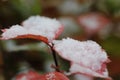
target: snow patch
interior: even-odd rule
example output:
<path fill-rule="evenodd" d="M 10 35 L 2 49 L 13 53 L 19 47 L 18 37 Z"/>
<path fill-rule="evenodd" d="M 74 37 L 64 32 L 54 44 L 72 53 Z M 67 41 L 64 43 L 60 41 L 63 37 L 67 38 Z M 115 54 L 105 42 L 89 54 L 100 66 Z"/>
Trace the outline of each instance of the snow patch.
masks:
<path fill-rule="evenodd" d="M 46 17 L 37 16 L 33 16 L 29 18 L 22 23 L 22 26 L 18 25 L 13 25 L 10 29 L 6 29 L 4 33 L 2 35 L 3 39 L 5 39 L 16 38 L 17 36 L 30 34 L 33 35 L 42 36 L 47 38 L 49 42 L 50 41 L 51 41 L 56 38 L 56 36 L 60 35 L 58 33 L 58 32 L 61 33 L 58 31 L 62 31 L 59 29 L 63 29 L 60 27 L 64 27 L 60 24 L 60 22 L 55 19 L 51 19 Z"/>
<path fill-rule="evenodd" d="M 58 53 L 61 57 L 72 62 L 73 63 L 75 63 L 71 65 L 71 70 L 70 68 L 71 73 L 75 73 L 79 72 L 82 73 L 91 74 L 95 76 L 100 76 L 101 78 L 103 73 L 104 76 L 102 77 L 106 77 L 108 75 L 106 74 L 105 76 L 104 72 L 106 68 L 106 63 L 108 62 L 108 58 L 106 52 L 102 49 L 100 45 L 95 42 L 90 40 L 86 41 L 79 41 L 69 38 L 65 39 L 64 39 L 60 41 L 55 40 L 53 41 L 54 45 L 54 48 Z M 79 65 L 76 65 L 77 64 Z M 92 74 L 93 73 L 95 74 Z M 99 75 L 100 74 L 102 75 Z"/>

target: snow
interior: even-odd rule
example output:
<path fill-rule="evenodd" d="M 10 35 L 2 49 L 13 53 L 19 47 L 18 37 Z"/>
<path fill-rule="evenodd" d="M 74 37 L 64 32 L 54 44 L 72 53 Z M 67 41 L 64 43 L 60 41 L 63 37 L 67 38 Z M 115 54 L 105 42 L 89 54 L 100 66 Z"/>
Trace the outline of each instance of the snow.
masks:
<path fill-rule="evenodd" d="M 56 77 L 54 73 L 50 73 L 45 76 L 46 78 L 46 80 L 55 80 Z"/>
<path fill-rule="evenodd" d="M 13 25 L 10 29 L 6 29 L 6 30 L 1 36 L 5 39 L 15 38 L 16 37 L 20 35 L 28 34 L 28 31 L 26 29 L 19 25 Z"/>
<path fill-rule="evenodd" d="M 107 57 L 106 52 L 101 49 L 101 48 L 96 42 L 88 40 L 89 41 L 80 41 L 82 42 L 68 38 L 66 39 L 62 39 L 64 40 L 57 42 L 58 41 L 54 41 L 54 45 L 55 43 L 54 47 L 57 52 L 59 52 L 58 54 L 66 59 L 67 59 L 73 62 L 80 64 L 82 63 L 84 65 L 88 67 L 90 67 L 95 70 L 100 69 L 99 63 L 101 66 L 101 62 L 102 62 L 106 61 Z"/>
<path fill-rule="evenodd" d="M 56 32 L 58 32 L 61 27 L 62 26 L 60 22 L 59 22 L 55 19 L 51 19 L 46 17 L 34 16 L 33 16 L 29 18 L 22 23 L 23 27 L 24 27 L 29 30 L 29 33 L 36 35 L 42 35 L 46 37 L 50 40 L 54 39 L 55 37 Z"/>
<path fill-rule="evenodd" d="M 49 72 L 51 73 L 47 73 L 45 76 L 45 79 L 41 79 L 44 80 L 69 80 L 63 73 L 59 72 Z"/>
<path fill-rule="evenodd" d="M 74 72 L 78 72 L 78 71 L 83 73 L 84 71 L 86 74 L 87 68 L 89 71 L 88 70 L 88 74 L 89 72 L 92 73 L 92 71 L 97 73 L 97 71 L 101 71 L 100 73 L 102 73 L 102 69 L 103 69 L 103 71 L 107 68 L 104 66 L 103 68 L 103 64 L 106 63 L 107 63 L 108 59 L 106 52 L 102 49 L 100 45 L 95 42 L 90 40 L 86 41 L 79 41 L 69 38 L 66 39 L 64 39 L 60 41 L 55 40 L 53 41 L 54 45 L 54 48 L 62 58 L 63 58 L 70 61 L 75 64 L 76 64 L 80 65 L 76 67 L 78 68 L 75 68 L 76 66 L 73 68 L 74 65 L 71 65 L 71 67 L 70 71 L 72 72 L 76 71 Z"/>
<path fill-rule="evenodd" d="M 19 80 L 28 80 L 26 76 L 24 76 Z"/>
<path fill-rule="evenodd" d="M 36 35 L 40 36 L 39 35 L 47 38 L 49 42 L 50 41 L 52 41 L 55 37 L 56 39 L 56 34 L 60 35 L 58 33 L 62 26 L 59 21 L 55 20 L 57 19 L 52 19 L 45 17 L 37 16 L 33 16 L 29 18 L 22 23 L 22 26 L 18 25 L 14 25 L 9 29 L 5 30 L 5 31 L 2 35 L 3 39 L 7 39 L 14 38 L 21 35 L 25 35 L 29 34 Z"/>
<path fill-rule="evenodd" d="M 110 78 L 108 75 L 108 71 L 109 70 L 105 69 L 106 70 L 101 73 L 97 73 L 99 72 L 93 70 L 89 68 L 87 68 L 78 64 L 75 64 L 73 63 L 70 68 L 70 73 L 80 73 L 90 76 L 92 76 L 104 78 Z"/>

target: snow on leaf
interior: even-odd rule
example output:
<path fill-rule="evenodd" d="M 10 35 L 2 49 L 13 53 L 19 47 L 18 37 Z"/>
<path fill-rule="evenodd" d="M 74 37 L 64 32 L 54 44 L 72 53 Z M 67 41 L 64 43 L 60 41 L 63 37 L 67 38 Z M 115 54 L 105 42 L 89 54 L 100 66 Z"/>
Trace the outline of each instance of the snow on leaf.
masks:
<path fill-rule="evenodd" d="M 101 71 L 97 72 L 99 71 L 95 71 L 89 68 L 87 68 L 78 64 L 74 63 L 72 63 L 70 69 L 70 73 L 73 74 L 84 74 L 85 75 L 98 77 L 105 78 L 109 80 L 111 80 L 111 79 L 108 75 L 108 71 L 106 67 L 105 70 Z"/>
<path fill-rule="evenodd" d="M 16 36 L 28 34 L 27 30 L 22 27 L 23 26 L 18 25 L 14 25 L 9 29 L 4 29 L 4 33 L 2 35 L 3 40 L 4 39 L 8 39 L 18 37 Z"/>
<path fill-rule="evenodd" d="M 49 73 L 47 74 L 46 75 L 46 79 L 49 80 L 55 80 L 56 77 L 54 73 Z"/>
<path fill-rule="evenodd" d="M 44 41 L 44 42 L 48 43 L 50 42 L 59 36 L 63 29 L 63 27 L 56 19 L 52 19 L 45 17 L 37 16 L 33 16 L 29 18 L 22 23 L 22 26 L 18 25 L 14 25 L 9 29 L 4 29 L 2 30 L 3 32 L 2 36 L 1 34 L 2 38 L 2 39 L 6 39 L 19 38 L 30 38 Z"/>
<path fill-rule="evenodd" d="M 45 77 L 46 79 L 44 80 L 69 80 L 64 74 L 57 72 L 51 72 L 45 75 Z"/>
<path fill-rule="evenodd" d="M 15 76 L 12 80 L 69 80 L 64 74 L 57 72 L 51 72 L 44 74 L 38 74 L 36 71 L 30 70 L 26 71 L 21 72 Z"/>
<path fill-rule="evenodd" d="M 2 32 L 4 32 L 8 29 L 1 29 Z"/>
<path fill-rule="evenodd" d="M 50 41 L 54 39 L 57 38 L 62 31 L 63 29 L 63 25 L 61 25 L 61 23 L 55 19 L 51 19 L 47 17 L 33 16 L 29 18 L 22 23 L 23 27 L 26 27 L 24 28 L 29 29 L 32 34 L 36 35 L 40 35 L 48 38 L 49 42 Z"/>
<path fill-rule="evenodd" d="M 16 78 L 12 80 L 29 80 L 26 78 L 28 77 L 24 75 L 26 74 L 19 74 L 19 75 L 15 77 Z"/>
<path fill-rule="evenodd" d="M 106 53 L 96 42 L 88 40 L 89 41 L 79 41 L 69 38 L 66 39 L 64 39 L 60 41 L 55 40 L 54 42 L 53 40 L 54 46 L 54 48 L 58 53 L 61 57 L 67 60 L 71 61 L 72 64 L 71 67 L 70 71 L 73 71 L 70 73 L 83 73 L 87 74 L 87 70 L 86 72 L 87 68 L 89 70 L 91 70 L 91 72 L 88 71 L 88 73 L 91 73 L 93 71 L 94 73 L 101 74 L 102 76 L 98 76 L 101 77 L 103 76 L 104 77 L 104 75 L 107 76 L 107 73 L 106 75 L 104 74 L 103 74 L 106 69 L 106 63 L 108 63 L 108 58 Z M 74 64 L 76 64 L 80 65 L 76 67 L 77 67 L 76 69 L 75 67 L 75 71 L 73 66 L 75 65 Z M 99 77 L 97 76 L 93 74 L 90 74 L 93 76 Z M 78 69 L 80 68 L 84 68 L 84 70 L 82 69 Z"/>
<path fill-rule="evenodd" d="M 87 14 L 86 14 L 79 16 L 78 20 L 80 25 L 84 28 L 85 32 L 89 34 L 95 34 L 95 33 L 100 31 L 103 27 L 107 26 L 108 23 L 109 25 L 110 20 L 106 17 L 103 15 L 99 13 L 89 13 Z"/>

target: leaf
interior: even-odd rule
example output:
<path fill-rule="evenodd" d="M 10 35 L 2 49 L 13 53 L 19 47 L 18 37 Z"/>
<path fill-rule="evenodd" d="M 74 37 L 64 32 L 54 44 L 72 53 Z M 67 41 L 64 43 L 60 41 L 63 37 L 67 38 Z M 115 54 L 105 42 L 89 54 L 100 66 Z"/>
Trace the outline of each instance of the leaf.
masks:
<path fill-rule="evenodd" d="M 108 76 L 108 71 L 106 67 L 102 66 L 100 70 L 96 71 L 95 71 L 90 68 L 85 67 L 75 63 L 72 63 L 70 69 L 70 74 L 82 74 L 93 77 L 99 77 L 104 78 L 110 80 L 112 79 Z M 103 69 L 103 70 L 102 71 L 102 69 Z"/>
<path fill-rule="evenodd" d="M 30 70 L 26 72 L 22 72 L 16 75 L 16 77 L 12 80 L 41 80 L 41 75 L 36 72 L 32 70 Z"/>
<path fill-rule="evenodd" d="M 21 73 L 17 75 L 16 76 L 14 79 L 15 80 L 69 80 L 64 74 L 57 72 L 51 72 L 43 75 L 36 73 L 38 72 L 31 71 L 26 72 L 28 73 Z"/>
<path fill-rule="evenodd" d="M 10 3 L 14 9 L 18 12 L 24 17 L 26 17 L 24 18 L 28 17 L 32 15 L 36 15 L 40 14 L 41 10 L 41 8 L 40 1 L 38 0 L 11 0 Z M 19 6 L 18 7 L 18 5 L 19 5 Z"/>
<path fill-rule="evenodd" d="M 59 55 L 63 58 L 71 62 L 72 64 L 70 69 L 71 73 L 70 71 L 71 74 L 76 73 L 80 73 L 93 76 L 97 77 L 108 78 L 108 73 L 106 67 L 106 63 L 110 62 L 110 61 L 107 56 L 106 52 L 102 49 L 100 45 L 93 41 L 87 40 L 89 41 L 78 41 L 73 39 L 67 38 L 68 39 L 64 39 L 60 41 L 54 40 L 56 41 L 53 41 L 54 44 L 54 48 L 56 52 L 58 52 Z M 75 68 L 74 66 L 75 64 Z"/>
<path fill-rule="evenodd" d="M 13 39 L 25 38 L 29 38 L 44 41 L 42 42 L 48 43 L 52 41 L 53 40 L 58 37 L 63 30 L 63 26 L 59 23 L 60 22 L 54 19 L 52 19 L 45 17 L 37 16 L 33 16 L 29 18 L 22 23 L 23 26 L 18 25 L 14 25 L 9 29 L 3 29 L 2 32 L 3 30 L 2 38 L 3 40 L 7 39 L 11 39 L 15 38 Z"/>
<path fill-rule="evenodd" d="M 111 37 L 109 37 L 103 41 L 102 40 L 101 44 L 106 50 L 110 55 L 118 57 L 120 56 L 120 38 L 112 35 L 109 36 Z"/>
<path fill-rule="evenodd" d="M 51 73 L 47 73 L 45 76 L 45 80 L 69 80 L 65 75 L 59 72 L 49 72 Z"/>

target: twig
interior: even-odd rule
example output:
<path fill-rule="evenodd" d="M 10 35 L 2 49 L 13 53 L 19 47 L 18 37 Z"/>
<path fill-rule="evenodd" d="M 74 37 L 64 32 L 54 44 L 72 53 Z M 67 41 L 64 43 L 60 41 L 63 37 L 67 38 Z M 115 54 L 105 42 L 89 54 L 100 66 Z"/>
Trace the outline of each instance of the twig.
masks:
<path fill-rule="evenodd" d="M 57 59 L 56 53 L 54 49 L 53 50 L 53 45 L 55 44 L 50 44 L 52 45 L 49 45 L 52 52 L 53 58 L 55 63 L 55 67 L 56 71 L 60 72 L 60 71 Z"/>

